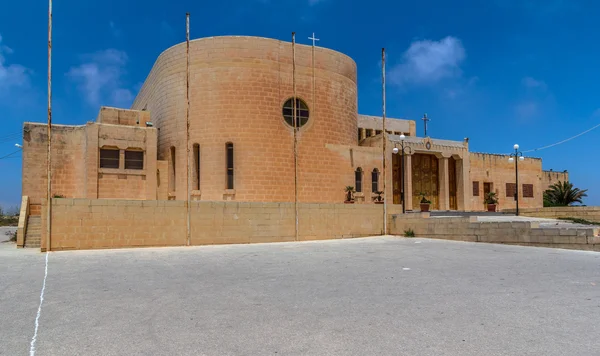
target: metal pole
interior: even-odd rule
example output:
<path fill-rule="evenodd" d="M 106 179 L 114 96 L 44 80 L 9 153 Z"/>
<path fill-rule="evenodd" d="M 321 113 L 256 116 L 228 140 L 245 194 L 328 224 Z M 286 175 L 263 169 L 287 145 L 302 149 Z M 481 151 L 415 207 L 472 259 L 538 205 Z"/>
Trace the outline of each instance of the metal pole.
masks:
<path fill-rule="evenodd" d="M 518 198 L 519 200 L 519 193 L 518 195 L 519 190 L 518 185 L 518 159 L 519 161 L 518 152 L 516 148 L 515 150 L 515 164 L 516 184 L 515 190 L 516 208 L 516 216 L 519 216 L 519 203 Z"/>
<path fill-rule="evenodd" d="M 312 115 L 313 119 L 314 119 L 316 111 L 316 106 L 315 95 L 316 87 L 315 66 L 315 42 L 319 40 L 315 37 L 315 33 L 313 31 L 313 34 L 311 38 L 312 42 L 312 95 Z"/>
<path fill-rule="evenodd" d="M 387 141 L 386 124 L 386 108 L 385 75 L 385 48 L 382 48 L 382 110 L 383 132 L 383 137 L 382 135 L 383 143 L 382 147 L 383 163 L 383 190 L 384 194 L 383 219 L 383 230 L 385 236 L 388 232 L 387 227 L 387 193 L 386 184 L 387 180 L 386 161 L 386 145 Z"/>
<path fill-rule="evenodd" d="M 51 81 L 52 77 L 51 68 L 52 40 L 52 0 L 49 0 L 48 25 L 48 98 L 47 133 L 47 201 L 46 234 L 46 251 L 51 251 L 51 226 L 52 198 L 51 181 L 52 177 L 51 170 L 51 141 L 52 109 L 51 104 L 52 100 Z"/>
<path fill-rule="evenodd" d="M 190 14 L 186 12 L 186 99 L 187 103 L 186 110 L 186 141 L 187 163 L 187 182 L 186 186 L 187 192 L 187 219 L 186 242 L 188 246 L 191 244 L 191 201 L 190 178 L 191 173 L 190 164 L 190 123 L 189 119 L 190 105 L 190 88 L 189 81 L 190 75 L 189 68 L 190 52 L 189 20 Z"/>
<path fill-rule="evenodd" d="M 405 173 L 404 162 L 405 156 L 404 145 L 404 141 L 401 141 L 401 147 L 402 151 L 401 160 L 401 191 L 402 209 L 402 213 L 405 214 L 405 196 L 404 198 L 405 190 L 405 176 L 404 178 Z"/>
<path fill-rule="evenodd" d="M 292 44 L 293 66 L 293 137 L 294 143 L 293 147 L 294 151 L 294 170 L 295 204 L 295 240 L 298 241 L 299 235 L 299 222 L 298 199 L 298 164 L 297 141 L 297 112 L 296 83 L 296 69 L 295 46 L 295 32 L 292 32 Z"/>

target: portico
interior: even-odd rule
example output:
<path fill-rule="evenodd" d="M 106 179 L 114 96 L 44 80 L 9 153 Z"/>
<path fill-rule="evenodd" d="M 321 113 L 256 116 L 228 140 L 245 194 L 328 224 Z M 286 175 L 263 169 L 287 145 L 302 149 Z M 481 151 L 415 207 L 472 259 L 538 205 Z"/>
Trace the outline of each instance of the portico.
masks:
<path fill-rule="evenodd" d="M 468 141 L 455 141 L 393 135 L 389 135 L 388 139 L 391 147 L 399 147 L 404 143 L 405 150 L 404 159 L 404 177 L 402 177 L 401 166 L 402 152 L 392 155 L 392 178 L 393 204 L 402 204 L 402 192 L 404 191 L 405 203 L 407 210 L 419 210 L 420 201 L 423 195 L 431 201 L 431 210 L 465 210 L 468 192 L 469 178 Z M 402 184 L 402 178 L 406 180 L 403 188 Z"/>

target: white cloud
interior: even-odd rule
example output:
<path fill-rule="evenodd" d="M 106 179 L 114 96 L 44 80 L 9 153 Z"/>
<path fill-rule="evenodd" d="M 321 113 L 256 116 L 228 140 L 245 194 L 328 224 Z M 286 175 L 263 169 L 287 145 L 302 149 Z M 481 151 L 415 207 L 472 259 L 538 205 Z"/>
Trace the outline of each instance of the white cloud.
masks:
<path fill-rule="evenodd" d="M 534 88 L 538 89 L 545 90 L 547 89 L 547 85 L 544 81 L 533 79 L 535 78 L 529 77 L 524 77 L 521 82 L 524 87 L 529 88 Z"/>
<path fill-rule="evenodd" d="M 402 63 L 392 67 L 389 75 L 392 83 L 399 85 L 412 84 L 425 85 L 435 83 L 443 79 L 462 76 L 462 71 L 460 66 L 466 57 L 466 52 L 460 40 L 452 36 L 448 36 L 438 41 L 426 40 L 413 42 L 403 56 Z"/>
<path fill-rule="evenodd" d="M 0 34 L 0 91 L 12 89 L 18 87 L 28 87 L 30 83 L 31 70 L 19 64 L 7 64 L 6 56 L 12 54 L 14 51 L 9 47 L 2 44 L 2 37 Z"/>
<path fill-rule="evenodd" d="M 66 75 L 75 82 L 89 104 L 96 106 L 99 105 L 112 105 L 126 107 L 130 105 L 133 99 L 133 95 L 130 89 L 123 86 L 123 78 L 126 72 L 125 68 L 128 58 L 125 52 L 114 49 L 106 50 L 83 56 L 84 62 L 78 66 L 72 67 Z"/>
<path fill-rule="evenodd" d="M 535 116 L 539 113 L 539 106 L 537 102 L 533 101 L 526 101 L 528 102 L 523 102 L 516 105 L 515 109 L 518 116 L 522 118 L 531 118 Z"/>

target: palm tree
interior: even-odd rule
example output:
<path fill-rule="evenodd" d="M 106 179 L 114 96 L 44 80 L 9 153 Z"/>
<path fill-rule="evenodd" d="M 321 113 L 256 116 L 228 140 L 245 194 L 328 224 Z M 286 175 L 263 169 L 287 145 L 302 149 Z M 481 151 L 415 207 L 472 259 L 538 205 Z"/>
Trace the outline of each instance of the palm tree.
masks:
<path fill-rule="evenodd" d="M 544 206 L 569 206 L 574 203 L 578 203 L 583 204 L 582 197 L 587 197 L 587 189 L 581 190 L 578 188 L 574 188 L 572 183 L 566 181 L 562 182 L 560 181 L 552 185 L 544 193 Z"/>

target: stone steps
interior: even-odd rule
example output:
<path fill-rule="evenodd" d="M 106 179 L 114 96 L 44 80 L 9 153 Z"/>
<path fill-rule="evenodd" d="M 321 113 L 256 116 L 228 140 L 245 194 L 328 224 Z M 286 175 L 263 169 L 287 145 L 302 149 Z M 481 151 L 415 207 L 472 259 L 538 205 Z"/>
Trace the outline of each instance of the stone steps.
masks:
<path fill-rule="evenodd" d="M 26 235 L 25 238 L 25 248 L 40 248 L 41 242 L 41 216 L 31 216 L 31 214 L 28 218 Z"/>

